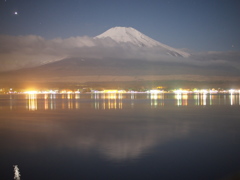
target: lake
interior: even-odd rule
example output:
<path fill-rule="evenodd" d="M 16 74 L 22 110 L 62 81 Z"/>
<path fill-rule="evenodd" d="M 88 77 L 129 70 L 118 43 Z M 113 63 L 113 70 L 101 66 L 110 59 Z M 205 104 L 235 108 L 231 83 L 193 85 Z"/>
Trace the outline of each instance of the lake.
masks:
<path fill-rule="evenodd" d="M 1 144 L 0 155 L 0 179 L 6 180 L 14 178 L 13 165 L 18 165 L 22 180 L 59 180 L 126 179 L 155 179 L 170 180 L 174 179 L 199 180 L 230 179 L 240 177 L 240 94 L 176 94 L 156 94 L 134 93 L 132 94 L 22 94 L 14 94 L 0 95 L 0 140 Z"/>

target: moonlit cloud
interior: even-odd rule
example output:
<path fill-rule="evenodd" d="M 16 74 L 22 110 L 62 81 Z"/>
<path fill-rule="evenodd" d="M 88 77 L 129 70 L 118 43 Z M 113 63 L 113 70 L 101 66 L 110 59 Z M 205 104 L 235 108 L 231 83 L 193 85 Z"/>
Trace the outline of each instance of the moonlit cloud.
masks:
<path fill-rule="evenodd" d="M 176 57 L 168 55 L 165 51 L 157 48 L 140 48 L 128 43 L 117 43 L 110 38 L 101 39 L 84 36 L 85 37 L 72 37 L 64 39 L 62 38 L 58 38 L 47 40 L 40 36 L 31 35 L 25 36 L 12 36 L 2 35 L 0 38 L 0 71 L 6 71 L 41 65 L 51 62 L 58 61 L 67 58 L 77 57 L 82 58 L 93 58 L 100 59 L 105 58 L 134 59 L 138 59 L 150 61 L 164 62 L 172 64 L 172 66 L 178 66 L 179 64 L 182 66 L 202 67 L 209 66 L 214 68 L 214 66 L 229 69 L 229 67 L 236 69 L 240 69 L 240 61 L 239 63 L 240 52 L 204 52 L 200 53 L 192 52 L 190 57 L 186 58 Z"/>
<path fill-rule="evenodd" d="M 86 55 L 84 52 L 86 48 L 94 47 L 96 44 L 92 38 L 86 37 L 79 37 L 64 39 L 59 38 L 50 40 L 47 40 L 39 36 L 29 35 L 31 36 L 16 36 L 18 37 L 10 36 L 0 36 L 0 42 L 2 42 L 0 46 L 0 59 L 2 66 L 0 67 L 0 71 L 6 70 L 10 70 L 19 69 L 24 67 L 28 67 L 35 66 L 48 63 L 48 62 L 52 62 L 63 59 L 70 56 L 81 56 L 82 52 Z"/>

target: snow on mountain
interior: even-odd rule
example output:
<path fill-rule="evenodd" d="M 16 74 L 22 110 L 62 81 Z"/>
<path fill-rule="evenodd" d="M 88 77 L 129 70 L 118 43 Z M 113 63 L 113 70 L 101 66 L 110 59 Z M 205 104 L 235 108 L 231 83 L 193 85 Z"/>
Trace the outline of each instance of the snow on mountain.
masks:
<path fill-rule="evenodd" d="M 106 38 L 110 38 L 116 42 L 119 43 L 130 43 L 136 46 L 141 47 L 145 47 L 152 48 L 154 47 L 162 49 L 160 50 L 165 50 L 168 55 L 177 56 L 188 57 L 191 55 L 188 53 L 171 47 L 161 43 L 143 34 L 135 29 L 131 27 L 114 27 L 95 37 L 96 38 L 102 39 Z"/>

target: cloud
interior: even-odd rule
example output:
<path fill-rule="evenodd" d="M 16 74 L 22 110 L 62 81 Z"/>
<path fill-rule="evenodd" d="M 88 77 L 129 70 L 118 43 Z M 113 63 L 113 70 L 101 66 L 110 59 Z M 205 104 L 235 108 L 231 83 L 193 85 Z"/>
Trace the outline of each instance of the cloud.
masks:
<path fill-rule="evenodd" d="M 0 71 L 6 71 L 42 65 L 51 62 L 53 62 L 68 58 L 76 57 L 83 58 L 90 58 L 101 59 L 105 58 L 128 59 L 154 61 L 164 63 L 168 63 L 172 66 L 184 66 L 198 68 L 210 67 L 214 69 L 226 69 L 227 72 L 230 69 L 240 69 L 240 61 L 239 63 L 240 52 L 204 52 L 200 53 L 196 52 L 192 52 L 190 57 L 186 58 L 180 57 L 176 57 L 172 54 L 164 49 L 158 48 L 137 47 L 129 43 L 117 43 L 110 38 L 99 39 L 85 36 L 83 37 L 72 37 L 64 39 L 59 38 L 48 40 L 42 37 L 33 35 L 23 36 L 12 36 L 2 35 L 0 38 Z"/>
<path fill-rule="evenodd" d="M 221 52 L 219 51 L 209 51 L 207 52 L 193 53 L 192 58 L 203 63 L 210 63 L 208 64 L 215 63 L 239 63 L 240 61 L 240 52 L 234 51 Z"/>
<path fill-rule="evenodd" d="M 96 44 L 92 38 L 86 37 L 73 37 L 66 39 L 56 38 L 58 39 L 47 40 L 39 36 L 30 35 L 28 36 L 0 36 L 0 43 L 1 41 L 0 50 L 0 58 L 1 64 L 0 71 L 6 70 L 10 70 L 19 69 L 24 67 L 28 67 L 35 66 L 48 63 L 48 62 L 52 62 L 63 59 L 70 56 L 79 56 L 83 53 L 84 54 L 85 49 L 96 46 Z"/>
<path fill-rule="evenodd" d="M 157 60 L 161 59 L 167 61 L 171 57 L 165 52 L 158 49 L 151 48 L 142 48 L 136 47 L 129 43 L 122 43 L 118 44 L 110 38 L 101 39 L 88 37 L 87 36 L 81 37 L 72 37 L 65 39 L 59 38 L 48 40 L 43 38 L 39 36 L 32 35 L 26 36 L 4 36 L 0 36 L 0 58 L 1 64 L 0 71 L 4 71 L 18 69 L 25 67 L 29 67 L 36 66 L 59 60 L 66 58 L 74 57 L 91 58 L 99 58 L 110 57 L 128 59 L 138 59 Z"/>

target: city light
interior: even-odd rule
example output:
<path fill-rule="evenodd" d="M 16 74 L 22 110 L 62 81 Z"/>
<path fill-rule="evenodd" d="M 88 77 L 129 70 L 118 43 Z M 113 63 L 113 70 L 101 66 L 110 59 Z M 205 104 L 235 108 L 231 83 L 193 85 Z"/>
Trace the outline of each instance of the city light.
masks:
<path fill-rule="evenodd" d="M 240 94 L 240 89 L 213 89 L 215 88 L 207 89 L 195 89 L 197 88 L 191 89 L 181 89 L 183 88 L 175 89 L 170 90 L 172 89 L 165 90 L 161 89 L 162 90 L 156 89 L 149 89 L 144 91 L 117 89 L 111 89 L 95 90 L 91 88 L 87 88 L 90 90 L 86 91 L 84 89 L 80 90 L 72 89 L 48 89 L 42 90 L 36 89 L 32 90 L 26 89 L 28 90 L 17 90 L 13 88 L 6 88 L 0 87 L 0 94 L 72 94 L 91 93 L 106 94 L 135 93 L 139 93 L 158 94 L 168 93 L 181 94 Z"/>
<path fill-rule="evenodd" d="M 164 93 L 164 91 L 162 90 L 151 90 L 147 91 L 147 93 L 156 94 L 160 93 Z"/>
<path fill-rule="evenodd" d="M 30 94 L 38 94 L 38 91 L 26 91 L 23 93 Z"/>
<path fill-rule="evenodd" d="M 183 90 L 179 89 L 180 90 L 175 90 L 174 93 L 177 94 L 187 94 L 191 92 L 187 90 Z"/>

